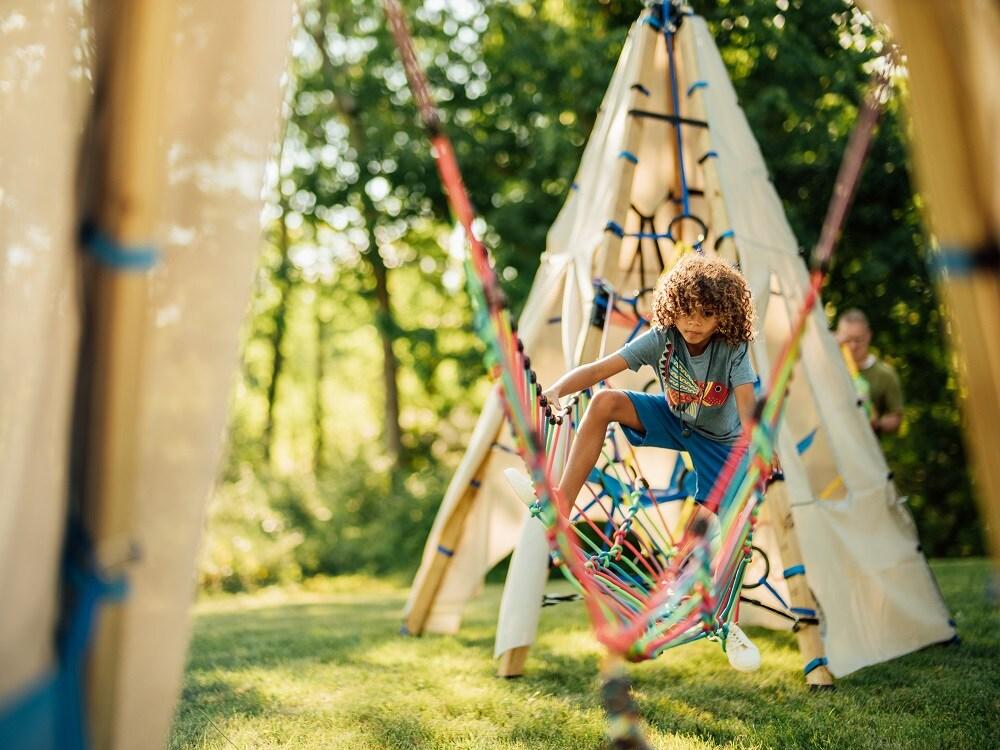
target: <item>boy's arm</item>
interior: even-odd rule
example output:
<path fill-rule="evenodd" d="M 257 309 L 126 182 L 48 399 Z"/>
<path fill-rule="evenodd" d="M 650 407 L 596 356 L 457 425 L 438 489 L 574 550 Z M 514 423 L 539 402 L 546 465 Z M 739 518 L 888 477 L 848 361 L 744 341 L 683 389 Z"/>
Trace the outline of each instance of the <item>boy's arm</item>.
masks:
<path fill-rule="evenodd" d="M 752 422 L 756 405 L 756 399 L 752 382 L 736 386 L 734 389 L 734 395 L 741 423 L 745 431 Z M 781 471 L 781 465 L 775 448 L 771 463 L 771 468 L 772 472 Z"/>
<path fill-rule="evenodd" d="M 619 354 L 615 353 L 590 363 L 579 366 L 567 372 L 543 393 L 549 401 L 553 403 L 553 408 L 559 408 L 559 397 L 579 392 L 594 385 L 627 369 L 628 365 L 625 359 Z"/>
<path fill-rule="evenodd" d="M 754 393 L 754 388 L 752 383 L 745 383 L 735 387 L 733 392 L 741 424 L 745 432 L 752 421 L 756 404 L 756 399 Z"/>

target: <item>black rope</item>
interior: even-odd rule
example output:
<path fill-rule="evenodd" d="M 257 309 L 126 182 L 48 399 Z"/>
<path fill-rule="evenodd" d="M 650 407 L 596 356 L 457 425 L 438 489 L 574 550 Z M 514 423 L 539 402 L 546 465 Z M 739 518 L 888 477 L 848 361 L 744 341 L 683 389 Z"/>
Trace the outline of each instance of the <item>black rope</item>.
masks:
<path fill-rule="evenodd" d="M 672 114 L 661 113 L 638 109 L 632 109 L 628 111 L 628 115 L 632 116 L 650 118 L 669 122 L 675 125 L 685 125 L 703 128 L 708 128 L 708 124 L 706 121 L 683 117 Z"/>

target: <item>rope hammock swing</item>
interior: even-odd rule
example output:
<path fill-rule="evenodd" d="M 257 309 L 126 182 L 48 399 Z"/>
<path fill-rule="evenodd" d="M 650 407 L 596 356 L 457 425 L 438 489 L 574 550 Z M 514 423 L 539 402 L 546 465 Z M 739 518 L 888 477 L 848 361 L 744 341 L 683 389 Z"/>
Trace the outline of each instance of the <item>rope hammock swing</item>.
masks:
<path fill-rule="evenodd" d="M 545 528 L 551 556 L 584 603 L 598 640 L 608 649 L 604 693 L 605 705 L 612 719 L 612 735 L 621 747 L 645 747 L 620 662 L 650 659 L 671 648 L 708 637 L 724 646 L 743 587 L 767 586 L 767 561 L 759 580 L 743 583 L 754 555 L 753 532 L 769 478 L 777 432 L 808 317 L 815 307 L 872 138 L 872 132 L 890 88 L 891 68 L 877 72 L 847 147 L 820 238 L 812 257 L 810 286 L 749 426 L 733 449 L 704 506 L 719 518 L 718 539 L 711 539 L 706 521 L 697 518 L 684 481 L 691 464 L 679 466 L 668 489 L 654 492 L 643 477 L 633 448 L 610 431 L 603 453 L 605 463 L 588 477 L 589 498 L 574 505 L 568 517 L 561 514 L 557 482 L 575 432 L 591 396 L 583 392 L 558 413 L 546 402 L 487 251 L 473 228 L 475 216 L 450 142 L 443 128 L 397 0 L 385 0 L 384 7 L 453 213 L 470 248 L 465 261 L 468 293 L 474 304 L 474 326 L 486 345 L 485 361 L 492 379 L 500 383 L 504 412 L 533 486 L 516 488 Z M 701 251 L 708 230 L 703 220 L 690 213 L 690 191 L 685 174 L 682 128 L 675 122 L 681 195 L 667 197 L 679 210 L 662 233 L 656 230 L 652 217 L 641 216 L 640 231 L 628 233 L 611 221 L 605 230 L 641 241 L 671 240 L 675 246 L 674 263 L 683 251 Z M 640 311 L 645 290 L 625 298 L 598 282 L 594 320 L 603 326 L 602 345 L 612 324 L 632 326 L 632 337 L 649 324 Z M 674 112 L 679 112 L 673 37 L 688 11 L 675 4 L 655 4 L 642 19 L 664 35 L 667 47 Z M 680 521 L 671 527 L 663 516 L 662 503 L 685 498 Z M 676 227 L 686 220 L 699 226 L 698 239 L 690 245 L 680 242 Z M 815 613 L 786 608 L 785 617 L 815 621 Z M 630 114 L 663 118 L 668 116 L 635 110 Z M 715 245 L 732 236 L 731 232 L 720 235 Z"/>

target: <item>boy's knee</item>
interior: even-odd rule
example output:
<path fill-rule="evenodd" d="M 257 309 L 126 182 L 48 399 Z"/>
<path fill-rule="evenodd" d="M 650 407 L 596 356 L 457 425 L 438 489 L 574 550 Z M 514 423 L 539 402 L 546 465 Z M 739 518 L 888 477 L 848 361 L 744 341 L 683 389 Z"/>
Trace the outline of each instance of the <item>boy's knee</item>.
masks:
<path fill-rule="evenodd" d="M 617 421 L 619 415 L 624 403 L 629 398 L 624 393 L 614 390 L 600 390 L 593 398 L 588 409 L 588 414 L 593 413 L 595 417 L 607 422 Z"/>

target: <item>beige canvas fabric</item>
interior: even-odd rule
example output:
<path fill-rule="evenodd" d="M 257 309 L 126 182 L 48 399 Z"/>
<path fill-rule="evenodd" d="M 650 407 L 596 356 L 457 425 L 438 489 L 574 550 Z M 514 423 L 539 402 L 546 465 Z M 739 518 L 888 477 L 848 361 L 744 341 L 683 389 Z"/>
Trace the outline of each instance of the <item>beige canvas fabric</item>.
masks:
<path fill-rule="evenodd" d="M 51 666 L 59 560 L 66 504 L 69 431 L 79 325 L 75 239 L 77 228 L 76 156 L 79 152 L 90 95 L 90 60 L 81 36 L 88 22 L 80 8 L 53 14 L 39 4 L 24 2 L 15 10 L 0 14 L 0 189 L 0 393 L 4 394 L 0 415 L 0 603 L 0 702 L 41 677 Z"/>
<path fill-rule="evenodd" d="M 826 651 L 835 676 L 952 637 L 953 629 L 917 543 L 909 516 L 896 497 L 877 443 L 858 408 L 849 377 L 819 306 L 809 322 L 801 363 L 797 366 L 778 447 L 788 480 L 770 491 L 787 493 L 792 504 L 808 576 L 824 616 Z M 568 361 L 615 350 L 626 332 L 614 328 L 603 349 L 588 338 L 592 276 L 601 275 L 623 293 L 647 284 L 630 264 L 638 245 L 635 239 L 616 240 L 603 230 L 610 219 L 635 232 L 639 218 L 628 206 L 655 217 L 658 232 L 677 209 L 661 202 L 671 188 L 677 195 L 677 159 L 672 125 L 661 121 L 626 117 L 629 109 L 672 112 L 663 83 L 668 75 L 665 47 L 650 26 L 639 23 L 632 29 L 581 162 L 574 189 L 549 233 L 545 258 L 570 257 L 574 271 L 564 286 L 561 341 L 553 334 L 528 346 L 530 354 L 561 345 Z M 702 18 L 686 18 L 678 40 L 678 90 L 685 93 L 696 80 L 706 82 L 681 98 L 680 115 L 691 116 L 696 96 L 710 125 L 707 135 L 685 130 L 684 152 L 688 183 L 707 194 L 692 197 L 690 210 L 710 226 L 705 246 L 738 263 L 752 285 L 762 332 L 753 348 L 755 365 L 765 384 L 805 296 L 809 280 L 794 237 L 717 50 Z M 502 528 L 467 528 L 462 543 L 509 551 L 520 538 L 502 604 L 495 652 L 533 643 L 544 580 L 542 538 L 528 528 L 514 536 L 510 524 Z M 770 580 L 787 602 L 789 596 L 780 575 L 783 568 L 765 503 L 756 543 L 764 548 L 773 569 Z M 488 568 L 462 567 L 454 560 L 444 581 L 466 580 L 465 591 L 473 592 Z M 511 491 L 493 481 L 476 496 L 476 508 L 511 503 Z M 639 458 L 654 484 L 672 464 L 663 451 Z M 744 606 L 741 621 L 784 627 L 787 623 Z M 449 628 L 457 628 L 461 602 L 451 598 Z M 812 445 L 799 457 L 795 445 L 812 433 Z M 618 156 L 628 150 L 639 159 L 634 168 Z M 691 240 L 695 224 L 685 221 L 681 226 Z M 698 165 L 699 159 L 710 149 L 718 154 Z M 468 469 L 470 476 L 481 463 L 472 457 Z M 489 481 L 496 469 L 488 464 L 484 470 Z M 477 432 L 470 453 L 481 448 Z M 736 241 L 719 238 L 731 230 Z M 637 92 L 637 82 L 651 93 Z"/>
<path fill-rule="evenodd" d="M 1000 103 L 995 82 L 1000 74 L 1000 6 L 990 0 L 956 0 L 946 5 L 925 0 L 865 0 L 860 4 L 888 27 L 893 39 L 905 53 L 908 78 L 906 106 L 913 126 L 910 148 L 920 189 L 928 204 L 929 228 L 944 251 L 958 258 L 981 252 L 987 266 L 974 271 L 952 271 L 942 276 L 940 285 L 954 329 L 953 344 L 964 364 L 967 442 L 986 531 L 996 564 L 1000 566 L 1000 442 L 995 439 L 1000 413 L 1000 276 L 988 267 L 990 258 L 995 259 L 1000 231 L 1000 151 L 995 134 L 1000 130 Z"/>
<path fill-rule="evenodd" d="M 165 743 L 179 690 L 189 633 L 188 610 L 194 595 L 194 568 L 206 497 L 213 484 L 222 445 L 229 390 L 238 360 L 238 330 L 248 302 L 259 237 L 265 170 L 277 140 L 293 17 L 291 0 L 253 5 L 229 0 L 209 3 L 176 2 L 165 106 L 166 133 L 157 157 L 164 162 L 162 198 L 157 210 L 153 241 L 163 259 L 152 273 L 141 385 L 139 469 L 132 534 L 141 558 L 127 570 L 131 592 L 126 602 L 118 671 L 121 692 L 114 707 L 112 748 L 158 747 Z M 6 396 L 0 424 L 0 598 L 18 605 L 0 609 L 0 696 L 15 696 L 50 665 L 56 565 L 64 518 L 69 417 L 78 324 L 75 283 L 81 259 L 74 240 L 79 222 L 75 185 L 82 136 L 91 103 L 94 48 L 107 6 L 95 4 L 96 20 L 83 11 L 53 13 L 22 2 L 18 10 L 0 20 L 0 127 L 4 143 L 0 192 L 0 344 L 0 389 Z"/>

